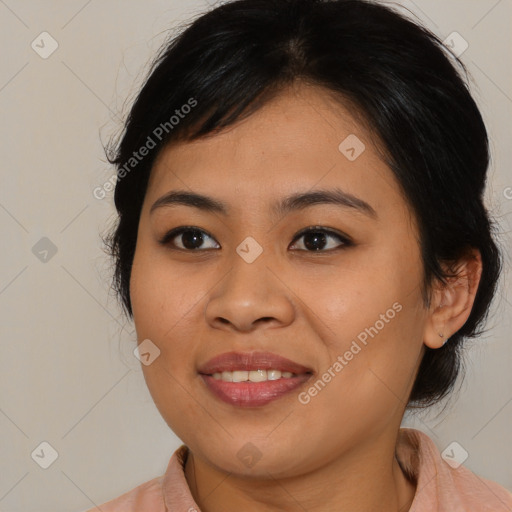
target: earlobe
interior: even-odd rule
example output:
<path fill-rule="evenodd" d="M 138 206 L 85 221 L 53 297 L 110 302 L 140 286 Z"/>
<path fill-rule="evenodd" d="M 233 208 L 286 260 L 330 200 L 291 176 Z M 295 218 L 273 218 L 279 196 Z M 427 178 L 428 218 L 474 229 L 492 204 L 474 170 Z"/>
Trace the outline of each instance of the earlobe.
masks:
<path fill-rule="evenodd" d="M 473 306 L 482 272 L 482 264 L 480 252 L 476 249 L 472 249 L 466 256 L 458 261 L 454 268 L 447 269 L 455 275 L 447 279 L 446 284 L 439 283 L 432 297 L 430 314 L 425 326 L 424 339 L 424 344 L 430 348 L 435 349 L 445 346 L 451 336 L 461 329 L 469 317 Z"/>

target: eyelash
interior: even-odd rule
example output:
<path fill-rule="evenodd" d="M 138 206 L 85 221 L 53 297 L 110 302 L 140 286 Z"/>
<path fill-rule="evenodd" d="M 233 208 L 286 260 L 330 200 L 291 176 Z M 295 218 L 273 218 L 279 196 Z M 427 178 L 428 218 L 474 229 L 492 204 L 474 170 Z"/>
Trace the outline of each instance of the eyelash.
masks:
<path fill-rule="evenodd" d="M 321 233 L 338 238 L 342 243 L 342 245 L 336 248 L 315 250 L 299 249 L 301 251 L 311 253 L 325 253 L 339 250 L 355 245 L 350 238 L 342 234 L 320 226 L 310 226 L 299 231 L 294 237 L 291 244 L 295 244 L 297 240 L 310 233 Z M 167 246 L 171 246 L 171 249 L 180 251 L 191 252 L 204 252 L 206 249 L 191 249 L 175 247 L 170 242 L 175 238 L 184 233 L 192 231 L 198 232 L 206 235 L 213 240 L 215 240 L 209 233 L 195 226 L 180 226 L 182 227 L 175 228 L 166 233 L 159 241 L 160 244 Z"/>

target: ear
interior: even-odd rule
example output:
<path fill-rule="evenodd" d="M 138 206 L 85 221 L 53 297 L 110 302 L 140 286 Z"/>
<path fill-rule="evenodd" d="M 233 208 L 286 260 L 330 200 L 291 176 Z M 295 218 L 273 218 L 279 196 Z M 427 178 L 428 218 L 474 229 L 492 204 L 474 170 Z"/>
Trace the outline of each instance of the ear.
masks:
<path fill-rule="evenodd" d="M 445 268 L 457 276 L 448 279 L 445 285 L 438 281 L 432 294 L 428 317 L 425 327 L 423 339 L 426 346 L 433 349 L 440 348 L 448 341 L 449 337 L 456 333 L 465 323 L 470 315 L 474 302 L 482 272 L 482 264 L 480 252 L 476 249 L 472 249 L 453 265 Z"/>

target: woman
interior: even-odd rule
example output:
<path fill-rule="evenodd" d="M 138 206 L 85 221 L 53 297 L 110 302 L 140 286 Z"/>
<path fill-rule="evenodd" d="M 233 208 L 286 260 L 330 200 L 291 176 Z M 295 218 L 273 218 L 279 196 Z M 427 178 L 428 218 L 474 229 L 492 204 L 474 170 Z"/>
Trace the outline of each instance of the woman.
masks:
<path fill-rule="evenodd" d="M 451 58 L 434 35 L 384 6 L 361 0 L 240 0 L 229 2 L 198 18 L 162 51 L 133 106 L 122 137 L 111 158 L 117 167 L 115 202 L 120 219 L 108 242 L 116 263 L 115 286 L 128 316 L 134 319 L 145 381 L 163 418 L 184 444 L 172 455 L 166 473 L 97 508 L 103 511 L 349 511 L 511 511 L 512 493 L 464 468 L 458 446 L 444 460 L 427 434 L 400 426 L 406 408 L 428 407 L 447 396 L 455 384 L 464 340 L 478 334 L 493 298 L 501 264 L 483 198 L 489 155 L 486 131 L 479 112 Z"/>

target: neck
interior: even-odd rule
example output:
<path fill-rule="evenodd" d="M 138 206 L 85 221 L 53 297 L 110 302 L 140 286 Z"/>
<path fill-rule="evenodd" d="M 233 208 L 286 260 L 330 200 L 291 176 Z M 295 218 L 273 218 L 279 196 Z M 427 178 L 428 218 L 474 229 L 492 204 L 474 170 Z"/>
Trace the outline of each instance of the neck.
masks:
<path fill-rule="evenodd" d="M 185 466 L 185 475 L 195 501 L 203 512 L 228 512 L 242 510 L 249 512 L 265 510 L 270 512 L 306 510 L 310 512 L 373 512 L 377 509 L 381 512 L 407 512 L 413 500 L 416 489 L 415 483 L 409 481 L 402 471 L 395 457 L 395 442 L 391 438 L 391 443 L 383 444 L 382 439 L 377 439 L 373 442 L 353 450 L 310 472 L 296 476 L 283 478 L 275 478 L 268 472 L 257 477 L 242 477 L 221 471 L 196 457 L 190 451 Z"/>

